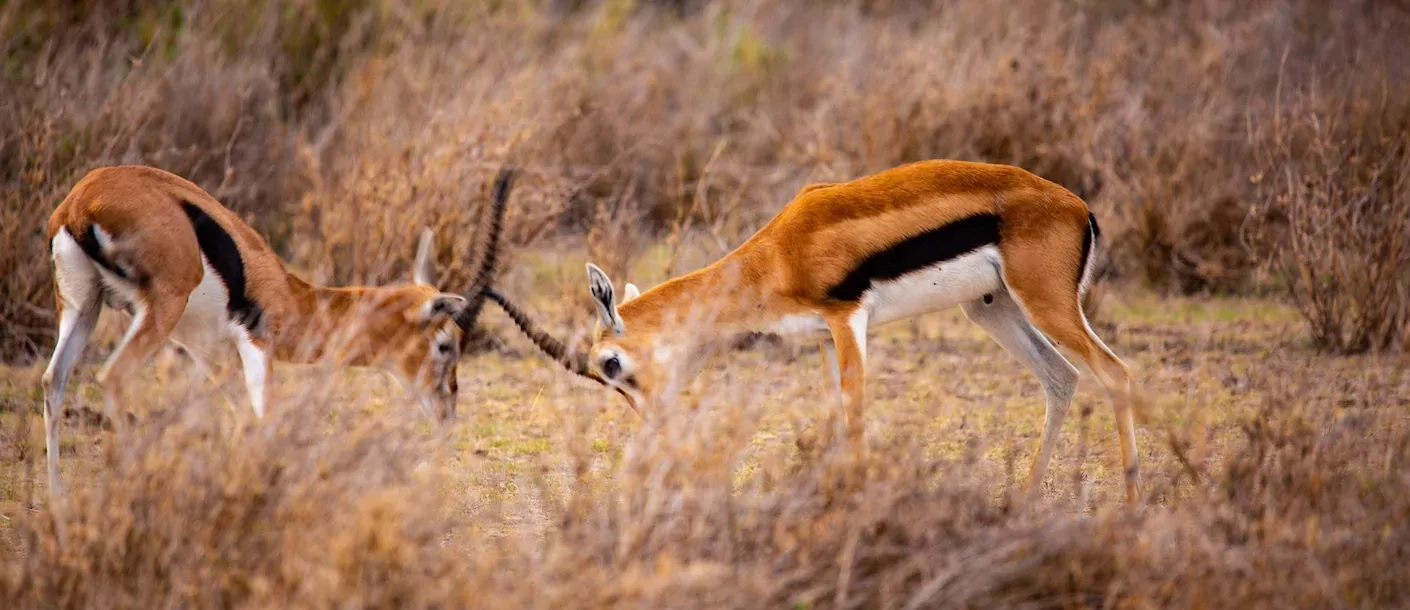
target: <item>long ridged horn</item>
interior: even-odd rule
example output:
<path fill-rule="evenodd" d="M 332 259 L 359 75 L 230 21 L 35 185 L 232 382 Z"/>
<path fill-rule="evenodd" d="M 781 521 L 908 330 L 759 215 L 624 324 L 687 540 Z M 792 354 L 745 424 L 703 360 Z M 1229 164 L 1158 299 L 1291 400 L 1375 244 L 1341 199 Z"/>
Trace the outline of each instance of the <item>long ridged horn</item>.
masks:
<path fill-rule="evenodd" d="M 490 207 L 484 211 L 479 249 L 479 263 L 469 289 L 465 294 L 469 302 L 453 319 L 462 330 L 461 345 L 464 354 L 472 335 L 472 329 L 483 307 L 486 296 L 484 291 L 492 279 L 497 260 L 502 222 L 508 199 L 518 172 L 514 165 L 506 165 L 499 173 L 495 181 L 493 197 Z"/>
<path fill-rule="evenodd" d="M 564 344 L 539 328 L 528 316 L 525 312 L 491 287 L 486 286 L 483 292 L 485 297 L 493 301 L 509 315 L 519 329 L 542 351 L 569 371 L 605 385 L 605 382 L 590 372 L 586 355 L 579 353 L 571 353 Z"/>

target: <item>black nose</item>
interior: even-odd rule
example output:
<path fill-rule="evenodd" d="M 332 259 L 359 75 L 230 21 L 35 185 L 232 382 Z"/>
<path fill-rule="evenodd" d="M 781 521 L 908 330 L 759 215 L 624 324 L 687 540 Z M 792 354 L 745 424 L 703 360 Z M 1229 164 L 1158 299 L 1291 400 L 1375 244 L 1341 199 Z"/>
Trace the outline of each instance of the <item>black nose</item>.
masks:
<path fill-rule="evenodd" d="M 604 376 L 610 379 L 614 379 L 621 371 L 621 366 L 620 361 L 616 356 L 612 356 L 603 362 L 602 367 Z"/>

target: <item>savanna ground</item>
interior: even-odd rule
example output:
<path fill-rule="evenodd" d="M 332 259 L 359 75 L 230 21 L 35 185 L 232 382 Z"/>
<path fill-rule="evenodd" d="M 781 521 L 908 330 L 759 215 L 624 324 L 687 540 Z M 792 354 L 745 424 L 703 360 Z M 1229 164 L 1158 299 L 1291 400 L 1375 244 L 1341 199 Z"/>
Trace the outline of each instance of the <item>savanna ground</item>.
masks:
<path fill-rule="evenodd" d="M 1394 2 L 884 2 L 233 2 L 229 1 L 0 3 L 0 291 L 0 599 L 5 607 L 1394 607 L 1409 604 L 1410 384 L 1406 351 L 1410 296 L 1410 12 Z M 692 385 L 682 408 L 648 430 L 617 397 L 543 359 L 492 305 L 480 317 L 485 336 L 461 364 L 459 420 L 444 429 L 428 421 L 385 373 L 277 365 L 280 397 L 266 421 L 253 421 L 239 378 L 192 379 L 179 354 L 165 353 L 142 375 L 142 425 L 115 435 L 76 416 L 61 437 L 68 496 L 55 503 L 44 488 L 39 382 L 54 330 L 42 222 L 73 182 L 94 166 L 146 162 L 190 177 L 244 216 L 306 278 L 337 283 L 404 281 L 417 226 L 436 227 L 446 290 L 463 283 L 476 255 L 473 227 L 486 182 L 507 161 L 524 170 L 511 202 L 498 286 L 559 335 L 579 342 L 591 316 L 582 262 L 589 259 L 644 287 L 717 258 L 751 233 L 806 182 L 845 179 L 916 159 L 942 157 L 1015 163 L 1067 186 L 1090 202 L 1104 229 L 1103 282 L 1089 303 L 1097 332 L 1132 366 L 1155 407 L 1137 434 L 1146 486 L 1142 511 L 1124 509 L 1111 407 L 1084 377 L 1039 498 L 1018 498 L 1044 411 L 1039 383 L 955 310 L 877 329 L 871 337 L 865 458 L 808 444 L 807 425 L 829 415 L 831 405 L 817 347 L 758 340 L 723 355 Z M 110 311 L 69 392 L 71 409 L 102 411 L 92 375 L 123 326 Z"/>

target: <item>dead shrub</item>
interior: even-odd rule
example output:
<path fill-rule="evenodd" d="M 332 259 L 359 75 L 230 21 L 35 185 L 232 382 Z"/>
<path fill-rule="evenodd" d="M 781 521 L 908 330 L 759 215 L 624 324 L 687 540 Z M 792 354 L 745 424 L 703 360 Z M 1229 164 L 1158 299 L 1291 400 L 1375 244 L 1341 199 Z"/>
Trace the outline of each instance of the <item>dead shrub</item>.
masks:
<path fill-rule="evenodd" d="M 1256 236 L 1269 252 L 1269 263 L 1310 326 L 1313 340 L 1324 349 L 1347 352 L 1404 348 L 1410 331 L 1410 148 L 1410 105 L 1404 101 L 1409 90 L 1388 83 L 1380 92 L 1355 90 L 1322 98 L 1310 91 L 1293 100 L 1272 122 L 1264 170 L 1257 177 L 1263 187 Z"/>

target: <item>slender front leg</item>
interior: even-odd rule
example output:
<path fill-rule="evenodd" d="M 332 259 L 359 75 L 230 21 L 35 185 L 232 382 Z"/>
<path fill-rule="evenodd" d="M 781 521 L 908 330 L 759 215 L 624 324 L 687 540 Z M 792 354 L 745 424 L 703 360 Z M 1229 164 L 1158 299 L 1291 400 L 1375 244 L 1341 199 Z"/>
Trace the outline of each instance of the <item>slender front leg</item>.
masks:
<path fill-rule="evenodd" d="M 837 351 L 834 344 L 830 341 L 822 341 L 821 348 L 828 377 L 832 382 L 829 388 L 840 401 L 846 398 L 842 395 L 841 381 Z"/>
<path fill-rule="evenodd" d="M 829 447 L 838 430 L 838 417 L 835 409 L 829 409 L 820 422 L 808 424 L 796 442 L 798 448 L 805 454 L 810 454 L 818 448 Z M 837 350 L 832 341 L 828 339 L 820 342 L 820 351 L 822 355 L 826 378 L 829 382 L 823 390 L 829 401 L 836 400 L 838 404 L 845 404 L 846 398 L 842 390 Z"/>
<path fill-rule="evenodd" d="M 187 302 L 187 296 L 165 286 L 155 284 L 143 293 L 135 307 L 136 313 L 127 332 L 98 375 L 98 382 L 104 393 L 106 414 L 115 430 L 136 419 L 127 409 L 125 390 L 138 368 L 149 359 L 156 350 L 164 344 L 184 312 Z"/>
<path fill-rule="evenodd" d="M 242 362 L 247 389 L 256 418 L 263 418 L 268 402 L 268 393 L 267 380 L 272 368 L 272 360 L 268 346 L 262 342 L 251 338 L 247 332 L 242 331 L 237 336 L 237 350 Z"/>
<path fill-rule="evenodd" d="M 827 318 L 837 356 L 840 385 L 846 422 L 847 437 L 854 450 L 860 451 L 864 450 L 863 440 L 865 427 L 863 416 L 866 349 L 868 314 L 866 309 L 860 307 Z"/>

